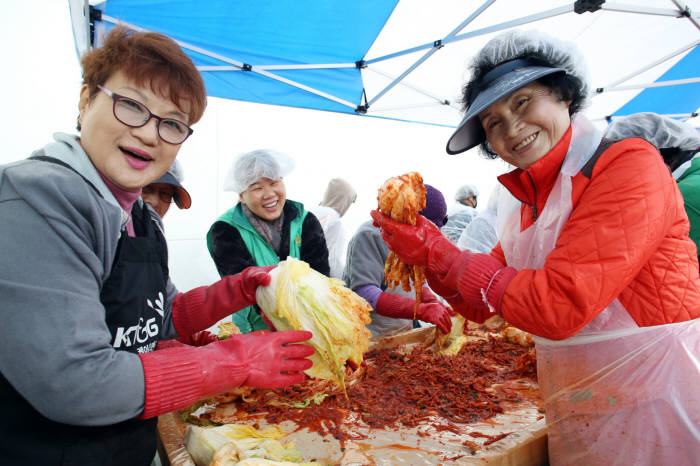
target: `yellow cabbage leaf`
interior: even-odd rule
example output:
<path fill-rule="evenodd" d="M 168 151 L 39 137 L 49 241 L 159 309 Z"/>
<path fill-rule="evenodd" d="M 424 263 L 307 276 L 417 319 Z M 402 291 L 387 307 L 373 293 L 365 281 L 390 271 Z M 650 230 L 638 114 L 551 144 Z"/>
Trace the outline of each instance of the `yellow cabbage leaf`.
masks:
<path fill-rule="evenodd" d="M 311 331 L 314 337 L 308 343 L 315 348 L 315 353 L 311 358 L 314 364 L 306 373 L 312 377 L 336 381 L 345 391 L 344 376 L 344 365 L 349 360 L 358 366 L 362 363 L 364 353 L 368 351 L 371 334 L 365 325 L 371 322 L 369 315 L 372 309 L 368 302 L 346 287 L 341 280 L 327 277 L 315 271 L 305 262 L 289 257 L 270 272 L 272 279 L 270 285 L 259 287 L 256 294 L 257 301 L 264 313 L 277 330 L 301 329 Z"/>

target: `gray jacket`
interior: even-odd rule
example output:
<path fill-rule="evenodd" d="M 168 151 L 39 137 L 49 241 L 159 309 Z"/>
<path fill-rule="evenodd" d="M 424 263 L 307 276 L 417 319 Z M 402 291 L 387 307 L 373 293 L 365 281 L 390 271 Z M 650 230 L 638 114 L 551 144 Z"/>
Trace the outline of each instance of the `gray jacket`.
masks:
<path fill-rule="evenodd" d="M 367 221 L 360 226 L 348 245 L 347 260 L 343 278 L 348 287 L 354 291 L 366 285 L 375 285 L 383 291 L 415 299 L 413 292 L 404 292 L 399 285 L 394 289 L 387 289 L 384 274 L 384 265 L 390 252 L 380 233 L 379 229 L 373 226 L 371 221 Z M 371 317 L 372 322 L 366 326 L 372 333 L 373 337 L 412 329 L 412 320 L 392 318 L 372 312 Z"/>
<path fill-rule="evenodd" d="M 100 300 L 100 292 L 111 270 L 119 237 L 129 219 L 128 214 L 122 210 L 74 136 L 56 133 L 55 142 L 43 147 L 44 155 L 58 159 L 70 166 L 98 189 L 100 195 L 74 171 L 54 163 L 32 160 L 23 160 L 0 166 L 0 324 L 0 370 L 13 387 L 45 417 L 58 422 L 89 426 L 114 424 L 137 416 L 143 411 L 145 395 L 143 367 L 137 354 L 115 350 L 110 344 L 111 336 L 105 321 L 105 310 Z M 171 319 L 171 303 L 177 291 L 169 280 L 167 288 L 167 301 L 161 338 L 177 337 Z"/>

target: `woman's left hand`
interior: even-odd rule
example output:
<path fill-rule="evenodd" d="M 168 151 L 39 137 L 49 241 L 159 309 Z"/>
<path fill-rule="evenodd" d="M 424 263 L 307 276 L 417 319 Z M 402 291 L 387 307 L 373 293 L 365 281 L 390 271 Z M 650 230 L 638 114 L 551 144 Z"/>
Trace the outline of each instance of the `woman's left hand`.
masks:
<path fill-rule="evenodd" d="M 442 295 L 453 306 L 454 310 L 470 320 L 482 322 L 495 313 L 501 315 L 501 302 L 507 286 L 517 273 L 516 269 L 506 266 L 497 259 L 487 254 L 475 253 L 465 250 L 460 253 L 455 259 L 447 273 L 440 275 L 427 271 L 425 275 L 430 287 Z"/>
<path fill-rule="evenodd" d="M 442 256 L 459 255 L 459 250 L 448 238 L 444 236 L 436 225 L 419 214 L 415 226 L 397 222 L 375 209 L 371 213 L 374 225 L 380 228 L 381 234 L 388 247 L 406 264 L 440 268 L 443 262 L 447 265 L 450 261 L 446 256 L 444 261 Z M 433 270 L 439 274 L 443 270 Z"/>

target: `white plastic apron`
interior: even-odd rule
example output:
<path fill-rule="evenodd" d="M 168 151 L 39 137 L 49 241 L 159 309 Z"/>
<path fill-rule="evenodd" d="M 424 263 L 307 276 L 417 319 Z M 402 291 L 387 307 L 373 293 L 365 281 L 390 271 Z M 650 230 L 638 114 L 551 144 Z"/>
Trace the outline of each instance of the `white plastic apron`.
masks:
<path fill-rule="evenodd" d="M 700 320 L 652 327 L 638 327 L 620 302 L 616 299 L 575 336 L 562 341 L 555 341 L 535 336 L 539 383 L 545 403 L 550 463 L 554 465 L 700 465 Z M 537 221 L 525 230 L 520 232 L 520 203 L 513 203 L 505 212 L 500 229 L 500 241 L 508 265 L 520 270 L 542 268 L 572 210 L 572 177 L 577 174 L 597 149 L 602 136 L 585 118 L 578 116 L 572 123 L 572 141 L 558 178 Z"/>

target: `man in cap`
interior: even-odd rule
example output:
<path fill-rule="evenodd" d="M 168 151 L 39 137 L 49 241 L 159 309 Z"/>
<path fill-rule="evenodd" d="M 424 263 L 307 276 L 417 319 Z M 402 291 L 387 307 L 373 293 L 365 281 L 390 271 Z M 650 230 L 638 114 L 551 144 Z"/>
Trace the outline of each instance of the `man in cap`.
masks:
<path fill-rule="evenodd" d="M 174 201 L 177 206 L 181 209 L 188 209 L 191 205 L 191 197 L 181 183 L 184 177 L 182 167 L 176 159 L 164 175 L 152 183 L 143 188 L 141 196 L 144 201 L 153 208 L 160 217 L 162 219 L 170 208 L 170 204 Z"/>
<path fill-rule="evenodd" d="M 163 227 L 162 220 L 169 209 L 173 200 L 180 209 L 189 209 L 191 205 L 191 197 L 181 183 L 184 178 L 182 166 L 176 159 L 166 173 L 154 182 L 142 188 L 141 198 L 158 214 L 159 218 L 152 216 L 162 231 Z M 177 346 L 181 343 L 194 346 L 201 346 L 219 340 L 214 334 L 206 330 L 203 330 L 191 335 L 182 336 L 176 340 L 163 340 L 158 343 L 158 349 L 162 349 Z"/>

